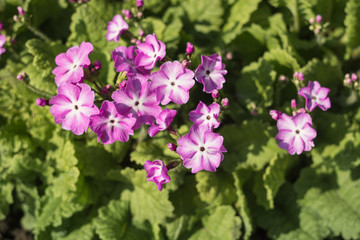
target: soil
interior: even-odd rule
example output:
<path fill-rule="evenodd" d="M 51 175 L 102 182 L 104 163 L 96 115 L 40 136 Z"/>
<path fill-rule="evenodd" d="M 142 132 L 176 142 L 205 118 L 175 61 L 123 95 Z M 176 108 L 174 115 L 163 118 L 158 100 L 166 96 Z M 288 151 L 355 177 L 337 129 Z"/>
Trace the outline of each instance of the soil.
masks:
<path fill-rule="evenodd" d="M 23 214 L 21 211 L 17 211 L 15 210 L 11 207 L 8 215 L 5 220 L 1 221 L 0 222 L 0 240 L 34 240 L 33 235 L 29 232 L 22 228 L 20 221 Z"/>

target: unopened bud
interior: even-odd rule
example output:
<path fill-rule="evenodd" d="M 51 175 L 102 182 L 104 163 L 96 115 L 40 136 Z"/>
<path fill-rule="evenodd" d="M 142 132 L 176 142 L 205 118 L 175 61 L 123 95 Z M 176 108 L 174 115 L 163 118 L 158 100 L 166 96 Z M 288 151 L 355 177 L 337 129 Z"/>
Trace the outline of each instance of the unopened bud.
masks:
<path fill-rule="evenodd" d="M 137 7 L 140 8 L 144 6 L 144 1 L 142 0 L 136 0 Z"/>
<path fill-rule="evenodd" d="M 219 97 L 219 91 L 218 90 L 214 90 L 212 93 L 212 98 L 214 98 L 214 99 Z"/>
<path fill-rule="evenodd" d="M 286 81 L 286 77 L 283 75 L 280 76 L 280 81 Z"/>
<path fill-rule="evenodd" d="M 139 11 L 137 14 L 137 17 L 140 18 L 142 17 L 143 13 Z"/>
<path fill-rule="evenodd" d="M 190 66 L 191 62 L 185 59 L 181 62 L 183 68 L 186 68 Z"/>
<path fill-rule="evenodd" d="M 299 72 L 298 77 L 299 82 L 300 81 L 304 81 L 305 77 L 304 79 L 304 74 L 301 72 Z"/>
<path fill-rule="evenodd" d="M 168 143 L 167 145 L 170 150 L 172 151 L 176 151 L 177 145 L 176 145 L 173 143 Z"/>
<path fill-rule="evenodd" d="M 309 21 L 310 24 L 314 24 L 315 22 L 314 18 L 310 18 Z"/>
<path fill-rule="evenodd" d="M 102 88 L 102 92 L 105 96 L 106 95 L 108 94 L 110 89 L 111 89 L 111 85 L 109 84 L 108 84 Z"/>
<path fill-rule="evenodd" d="M 119 85 L 119 89 L 124 88 L 126 87 L 127 81 L 128 80 L 125 80 L 121 81 Z"/>
<path fill-rule="evenodd" d="M 16 23 L 18 21 L 18 17 L 19 16 L 15 15 L 14 14 L 13 19 Z"/>
<path fill-rule="evenodd" d="M 226 57 L 227 60 L 232 60 L 233 56 L 231 52 L 228 52 L 225 57 Z"/>
<path fill-rule="evenodd" d="M 221 100 L 221 104 L 223 107 L 227 107 L 229 105 L 229 101 L 228 98 L 224 98 Z"/>
<path fill-rule="evenodd" d="M 297 108 L 297 103 L 295 99 L 292 99 L 291 102 L 291 108 Z"/>
<path fill-rule="evenodd" d="M 102 65 L 100 61 L 98 60 L 97 59 L 94 63 L 94 67 L 97 71 L 98 70 L 102 68 Z"/>
<path fill-rule="evenodd" d="M 37 98 L 36 101 L 36 105 L 39 106 L 43 107 L 47 105 L 49 105 L 48 100 L 47 100 L 43 98 Z"/>
<path fill-rule="evenodd" d="M 145 33 L 144 30 L 140 30 L 139 32 L 139 36 L 142 37 L 146 34 Z"/>
<path fill-rule="evenodd" d="M 322 21 L 322 17 L 319 13 L 317 16 L 316 14 L 316 21 L 317 23 L 321 23 Z"/>
<path fill-rule="evenodd" d="M 282 112 L 281 112 L 277 110 L 270 110 L 270 114 L 273 119 L 277 121 L 277 120 L 281 119 Z"/>
<path fill-rule="evenodd" d="M 17 7 L 17 8 L 19 15 L 23 16 L 24 14 L 25 16 L 25 12 L 24 9 L 20 6 Z"/>
<path fill-rule="evenodd" d="M 353 73 L 351 75 L 351 79 L 354 83 L 355 82 L 359 79 L 358 78 L 357 74 Z"/>
<path fill-rule="evenodd" d="M 20 73 L 19 73 L 16 78 L 19 80 L 23 81 L 25 79 L 26 75 L 26 73 L 24 72 Z"/>
<path fill-rule="evenodd" d="M 122 13 L 125 17 L 127 19 L 131 19 L 133 16 L 130 10 L 126 9 L 124 9 L 123 8 Z"/>
<path fill-rule="evenodd" d="M 293 75 L 294 80 L 295 79 L 298 79 L 299 75 L 298 71 L 297 73 L 296 71 Z"/>
<path fill-rule="evenodd" d="M 3 24 L 0 20 L 0 30 L 3 30 Z"/>
<path fill-rule="evenodd" d="M 189 42 L 187 42 L 186 53 L 188 55 L 189 55 L 193 54 L 195 50 L 193 44 L 192 44 Z"/>

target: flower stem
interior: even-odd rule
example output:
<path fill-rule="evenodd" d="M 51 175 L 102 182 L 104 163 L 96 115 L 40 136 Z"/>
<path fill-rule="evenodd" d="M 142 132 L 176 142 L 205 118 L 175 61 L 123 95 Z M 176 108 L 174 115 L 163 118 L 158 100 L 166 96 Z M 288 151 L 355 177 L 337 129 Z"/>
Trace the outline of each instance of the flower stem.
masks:
<path fill-rule="evenodd" d="M 28 22 L 25 22 L 26 27 L 32 32 L 33 32 L 33 34 L 37 36 L 46 42 L 46 43 L 50 45 L 51 43 L 51 39 L 48 37 L 43 33 L 37 29 L 32 25 Z"/>

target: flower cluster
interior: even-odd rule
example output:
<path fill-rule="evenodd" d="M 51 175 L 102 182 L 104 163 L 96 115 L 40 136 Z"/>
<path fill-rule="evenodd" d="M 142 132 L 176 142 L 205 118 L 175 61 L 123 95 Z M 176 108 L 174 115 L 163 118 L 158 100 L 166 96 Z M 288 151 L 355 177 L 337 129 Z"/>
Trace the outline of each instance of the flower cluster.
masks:
<path fill-rule="evenodd" d="M 301 108 L 297 109 L 297 104 L 295 98 L 291 102 L 291 107 L 293 110 L 293 116 L 289 116 L 286 114 L 276 110 L 271 110 L 270 114 L 273 119 L 277 121 L 278 133 L 275 138 L 279 143 L 279 147 L 288 151 L 290 155 L 300 154 L 304 151 L 310 151 L 315 146 L 313 141 L 317 134 L 315 129 L 313 128 L 312 119 L 308 112 L 312 112 L 317 107 L 324 111 L 325 111 L 331 107 L 330 100 L 328 96 L 330 89 L 323 87 L 316 81 L 313 82 L 309 81 L 307 87 L 303 87 L 298 91 L 298 95 L 303 97 L 305 100 L 305 108 Z"/>
<path fill-rule="evenodd" d="M 216 54 L 209 56 L 201 56 L 201 63 L 194 71 L 188 68 L 191 63 L 191 55 L 195 49 L 191 43 L 187 43 L 186 52 L 184 61 L 168 61 L 166 55 L 166 46 L 154 33 L 145 35 L 142 29 L 136 41 L 131 41 L 136 45 L 124 46 L 119 46 L 112 51 L 112 57 L 114 68 L 123 78 L 114 85 L 108 84 L 103 86 L 98 78 L 101 65 L 99 61 L 91 62 L 89 56 L 95 50 L 90 42 L 83 42 L 78 46 L 71 47 L 65 52 L 59 54 L 55 59 L 56 66 L 52 72 L 55 76 L 55 82 L 58 87 L 58 94 L 47 102 L 46 99 L 38 99 L 36 103 L 40 106 L 50 105 L 50 111 L 54 118 L 56 123 L 61 125 L 63 129 L 72 131 L 76 136 L 87 132 L 89 127 L 97 136 L 99 141 L 104 144 L 110 144 L 116 141 L 126 142 L 134 132 L 144 124 L 148 126 L 148 135 L 152 137 L 165 130 L 177 138 L 177 145 L 171 143 L 172 150 L 179 154 L 179 161 L 187 168 L 191 168 L 193 173 L 203 170 L 215 172 L 224 157 L 223 137 L 212 131 L 220 125 L 219 116 L 224 107 L 228 105 L 228 98 L 219 99 L 219 91 L 223 86 L 225 80 L 224 76 L 227 72 L 220 56 Z M 187 103 L 190 97 L 190 91 L 197 81 L 203 85 L 203 91 L 212 95 L 214 102 L 208 105 L 200 101 L 196 109 L 189 113 L 189 118 L 194 124 L 187 135 L 181 136 L 171 125 L 177 114 L 177 110 L 165 108 L 170 102 L 179 105 Z M 152 162 L 145 161 L 145 169 L 148 173 L 148 180 L 156 183 L 158 190 L 162 190 L 162 185 L 170 181 L 167 172 L 176 165 L 172 164 L 165 166 L 164 162 L 158 159 Z M 108 41 L 118 42 L 121 36 L 133 35 L 127 31 L 129 27 L 128 23 L 119 15 L 115 15 L 107 25 L 107 33 L 105 37 Z M 130 19 L 133 14 L 129 11 L 122 11 L 126 19 Z M 137 1 L 138 8 L 143 7 L 143 1 Z M 159 71 L 154 71 L 155 66 L 160 62 Z M 221 101 L 222 105 L 217 104 Z"/>

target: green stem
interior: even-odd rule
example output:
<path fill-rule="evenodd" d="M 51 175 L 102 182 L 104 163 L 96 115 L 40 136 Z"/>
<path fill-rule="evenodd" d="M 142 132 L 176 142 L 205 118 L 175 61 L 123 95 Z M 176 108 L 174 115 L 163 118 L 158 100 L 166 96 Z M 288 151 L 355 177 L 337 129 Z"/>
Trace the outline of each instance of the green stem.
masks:
<path fill-rule="evenodd" d="M 31 91 L 48 99 L 51 99 L 53 96 L 48 93 L 45 92 L 29 84 L 26 84 L 27 88 Z"/>
<path fill-rule="evenodd" d="M 34 33 L 34 35 L 38 36 L 40 38 L 46 42 L 46 43 L 50 45 L 51 43 L 51 39 L 48 37 L 43 33 L 37 29 L 28 22 L 25 22 L 25 24 L 30 31 Z"/>

